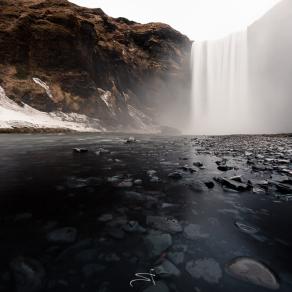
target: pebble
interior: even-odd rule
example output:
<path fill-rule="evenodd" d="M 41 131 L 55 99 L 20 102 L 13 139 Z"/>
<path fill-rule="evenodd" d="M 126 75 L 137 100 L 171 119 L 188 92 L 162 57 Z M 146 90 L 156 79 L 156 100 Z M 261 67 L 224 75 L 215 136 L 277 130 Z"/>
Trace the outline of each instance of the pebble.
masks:
<path fill-rule="evenodd" d="M 201 278 L 207 282 L 213 284 L 218 284 L 222 277 L 223 277 L 223 273 L 220 266 L 214 259 L 210 258 L 203 258 L 205 259 L 201 259 L 194 261 L 195 260 L 189 261 L 186 265 L 186 271 L 194 278 L 199 279 Z"/>
<path fill-rule="evenodd" d="M 73 152 L 78 153 L 84 153 L 88 152 L 88 149 L 84 148 L 73 148 Z"/>
<path fill-rule="evenodd" d="M 188 239 L 192 240 L 197 239 L 201 239 L 208 238 L 210 234 L 204 233 L 201 230 L 201 226 L 197 224 L 188 224 L 184 229 L 184 236 Z"/>
<path fill-rule="evenodd" d="M 144 241 L 147 248 L 148 252 L 151 257 L 156 257 L 160 255 L 161 255 L 161 253 L 165 251 L 172 246 L 172 238 L 170 234 L 150 234 L 145 237 L 145 241 Z"/>
<path fill-rule="evenodd" d="M 171 276 L 179 277 L 181 274 L 180 270 L 171 262 L 169 260 L 165 259 L 166 260 L 163 260 L 162 264 L 154 268 L 155 274 L 162 278 L 165 277 L 173 277 Z"/>
<path fill-rule="evenodd" d="M 75 228 L 71 227 L 63 227 L 65 228 L 57 229 L 52 231 L 47 234 L 47 240 L 51 242 L 58 243 L 72 243 L 76 241 L 77 237 L 77 231 Z"/>
<path fill-rule="evenodd" d="M 265 265 L 258 261 L 254 259 L 246 257 L 241 257 L 233 260 L 227 265 L 226 270 L 230 275 L 238 279 L 260 286 L 273 290 L 276 290 L 280 288 L 280 285 L 276 277 L 272 271 Z"/>
<path fill-rule="evenodd" d="M 19 257 L 15 259 L 10 263 L 10 268 L 13 276 L 15 287 L 17 292 L 34 292 L 41 291 L 43 288 L 44 281 L 46 273 L 44 268 L 42 264 L 38 261 L 30 258 Z"/>
<path fill-rule="evenodd" d="M 112 220 L 113 220 L 113 215 L 111 214 L 104 214 L 102 215 L 98 218 L 99 223 L 100 222 L 108 222 Z"/>
<path fill-rule="evenodd" d="M 164 231 L 171 233 L 175 233 L 182 232 L 183 230 L 181 224 L 174 218 L 170 218 L 158 216 L 147 216 L 146 221 L 146 223 L 147 225 L 159 230 Z"/>

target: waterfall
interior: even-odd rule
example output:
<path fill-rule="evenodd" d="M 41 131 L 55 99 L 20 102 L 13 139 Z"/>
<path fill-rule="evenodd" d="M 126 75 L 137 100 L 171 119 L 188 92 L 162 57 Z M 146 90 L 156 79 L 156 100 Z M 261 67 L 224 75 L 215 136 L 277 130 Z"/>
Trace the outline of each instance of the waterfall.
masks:
<path fill-rule="evenodd" d="M 247 37 L 247 31 L 242 31 L 219 40 L 209 41 L 198 43 L 194 42 L 192 48 L 192 59 L 191 63 L 192 69 L 192 118 L 191 129 L 192 133 L 201 135 L 210 134 L 232 134 L 249 133 L 251 124 L 250 111 L 248 91 L 248 60 Z"/>

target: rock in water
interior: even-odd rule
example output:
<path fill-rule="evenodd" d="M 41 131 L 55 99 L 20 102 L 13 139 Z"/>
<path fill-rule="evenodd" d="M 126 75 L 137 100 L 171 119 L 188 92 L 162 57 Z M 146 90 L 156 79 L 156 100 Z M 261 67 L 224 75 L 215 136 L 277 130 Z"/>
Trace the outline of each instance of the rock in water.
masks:
<path fill-rule="evenodd" d="M 133 137 L 128 137 L 130 138 L 126 139 L 125 143 L 127 143 L 128 144 L 137 142 L 137 140 Z"/>
<path fill-rule="evenodd" d="M 191 261 L 186 264 L 186 269 L 191 276 L 197 279 L 201 278 L 210 283 L 214 284 L 219 282 L 223 275 L 222 271 L 219 264 L 213 259 L 211 258 L 206 258 L 204 259 L 200 259 L 195 261 Z"/>
<path fill-rule="evenodd" d="M 205 233 L 202 232 L 201 229 L 200 225 L 196 224 L 188 224 L 184 229 L 184 234 L 186 238 L 192 240 L 197 239 L 201 239 L 209 237 L 209 234 Z"/>
<path fill-rule="evenodd" d="M 241 231 L 246 233 L 253 234 L 257 233 L 259 230 L 258 228 L 251 226 L 245 224 L 237 221 L 235 222 L 235 226 L 239 228 Z"/>
<path fill-rule="evenodd" d="M 127 223 L 122 226 L 123 230 L 129 233 L 145 233 L 146 231 L 146 229 L 141 226 L 137 221 L 128 221 Z"/>
<path fill-rule="evenodd" d="M 108 222 L 113 220 L 113 215 L 111 214 L 105 214 L 101 215 L 98 219 L 99 222 Z"/>
<path fill-rule="evenodd" d="M 166 251 L 172 244 L 172 238 L 170 234 L 151 234 L 145 237 L 145 244 L 148 250 L 150 256 L 153 257 L 159 256 L 162 252 Z"/>
<path fill-rule="evenodd" d="M 159 281 L 155 283 L 155 285 L 149 287 L 142 291 L 145 292 L 169 292 L 169 290 L 165 283 L 161 281 Z"/>
<path fill-rule="evenodd" d="M 72 243 L 76 240 L 77 236 L 77 230 L 74 228 L 70 227 L 66 227 L 64 228 L 58 229 L 51 232 L 47 234 L 47 237 L 48 241 L 58 243 Z"/>
<path fill-rule="evenodd" d="M 180 270 L 171 262 L 170 261 L 165 259 L 162 264 L 154 268 L 155 272 L 155 274 L 159 276 L 160 277 L 173 277 L 171 276 L 179 277 L 181 274 Z"/>
<path fill-rule="evenodd" d="M 275 275 L 273 273 L 268 267 L 261 263 L 251 258 L 245 257 L 241 257 L 233 260 L 227 265 L 226 270 L 230 275 L 240 280 L 252 283 L 256 285 L 264 287 L 269 289 L 276 290 L 280 288 L 280 286 Z"/>
<path fill-rule="evenodd" d="M 233 190 L 240 191 L 245 191 L 249 189 L 251 187 L 248 185 L 231 179 L 218 177 L 219 178 L 215 178 L 216 181 L 224 186 L 225 186 Z"/>
<path fill-rule="evenodd" d="M 73 151 L 75 153 L 84 153 L 88 152 L 88 149 L 84 148 L 74 148 Z"/>
<path fill-rule="evenodd" d="M 168 253 L 168 257 L 174 264 L 178 265 L 183 263 L 184 261 L 185 256 L 184 252 L 170 252 Z"/>
<path fill-rule="evenodd" d="M 172 233 L 175 233 L 182 232 L 182 227 L 178 221 L 176 219 L 172 218 L 163 217 L 157 216 L 148 216 L 146 222 L 147 220 L 147 225 L 151 226 L 156 229 Z"/>
<path fill-rule="evenodd" d="M 20 257 L 13 260 L 10 264 L 11 269 L 14 281 L 15 289 L 18 292 L 34 292 L 42 290 L 43 286 L 43 283 L 45 275 L 45 271 L 41 263 L 33 259 Z"/>
<path fill-rule="evenodd" d="M 182 175 L 180 172 L 173 172 L 169 174 L 168 177 L 175 180 L 179 180 L 182 179 L 183 176 Z"/>
<path fill-rule="evenodd" d="M 219 169 L 217 170 L 224 171 L 228 171 L 233 169 L 234 168 L 226 165 L 221 165 L 217 167 Z"/>
<path fill-rule="evenodd" d="M 214 188 L 215 185 L 213 181 L 206 181 L 205 184 L 206 185 L 208 189 L 210 189 Z"/>

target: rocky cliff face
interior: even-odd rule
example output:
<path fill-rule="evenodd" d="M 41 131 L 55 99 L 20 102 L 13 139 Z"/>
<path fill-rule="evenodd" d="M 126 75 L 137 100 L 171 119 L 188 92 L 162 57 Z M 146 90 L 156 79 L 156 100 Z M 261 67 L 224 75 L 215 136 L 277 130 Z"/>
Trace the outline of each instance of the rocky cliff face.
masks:
<path fill-rule="evenodd" d="M 171 121 L 175 122 L 174 115 L 187 117 L 189 86 L 189 58 L 191 43 L 188 38 L 167 25 L 158 23 L 139 24 L 123 18 L 111 18 L 100 9 L 88 9 L 77 6 L 65 0 L 0 0 L 0 84 L 5 90 L 8 97 L 19 103 L 23 102 L 41 111 L 53 111 L 74 112 L 100 119 L 109 129 L 142 129 L 153 123 L 159 123 L 171 125 Z M 186 121 L 182 118 L 177 126 L 181 128 Z"/>

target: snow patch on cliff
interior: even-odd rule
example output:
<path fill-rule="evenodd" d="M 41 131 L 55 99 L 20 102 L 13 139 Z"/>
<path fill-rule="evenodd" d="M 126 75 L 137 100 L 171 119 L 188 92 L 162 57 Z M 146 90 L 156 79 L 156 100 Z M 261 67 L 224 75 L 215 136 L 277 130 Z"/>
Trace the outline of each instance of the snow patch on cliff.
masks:
<path fill-rule="evenodd" d="M 106 129 L 101 126 L 99 119 L 89 119 L 87 116 L 75 113 L 68 113 L 58 112 L 48 113 L 39 111 L 33 108 L 26 104 L 24 104 L 21 106 L 16 103 L 7 97 L 3 88 L 0 85 L 0 129 L 8 128 L 6 129 L 15 128 L 27 127 L 43 129 L 44 128 L 68 129 L 81 132 L 96 132 L 105 131 Z"/>
<path fill-rule="evenodd" d="M 114 106 L 111 99 L 112 99 L 112 93 L 109 91 L 105 91 L 101 89 L 99 89 L 102 93 L 100 97 L 106 105 L 109 110 L 114 117 L 116 114 Z"/>
<path fill-rule="evenodd" d="M 33 81 L 44 89 L 45 89 L 46 93 L 50 99 L 53 99 L 53 96 L 49 87 L 46 83 L 41 80 L 42 79 L 36 78 L 35 77 L 31 79 L 33 80 Z"/>

